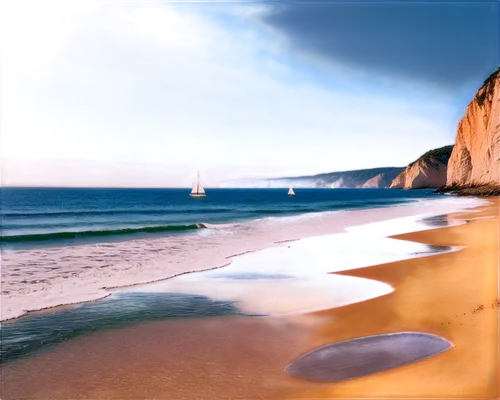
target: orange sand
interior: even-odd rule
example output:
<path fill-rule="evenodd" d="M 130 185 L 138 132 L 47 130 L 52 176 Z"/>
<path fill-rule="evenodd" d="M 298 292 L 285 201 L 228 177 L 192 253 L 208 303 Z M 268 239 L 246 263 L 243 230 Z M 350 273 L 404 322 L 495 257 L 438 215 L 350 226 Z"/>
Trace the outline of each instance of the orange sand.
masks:
<path fill-rule="evenodd" d="M 313 347 L 337 341 L 368 335 L 401 331 L 418 331 L 436 334 L 451 340 L 455 345 L 453 349 L 424 361 L 366 377 L 329 385 L 325 384 L 299 393 L 295 397 L 304 398 L 333 397 L 338 398 L 434 397 L 461 398 L 499 398 L 499 309 L 495 302 L 499 295 L 498 275 L 499 245 L 499 200 L 494 198 L 495 204 L 481 209 L 479 213 L 453 215 L 464 219 L 490 217 L 486 219 L 478 219 L 461 226 L 400 235 L 397 239 L 440 245 L 468 246 L 460 251 L 436 256 L 409 260 L 345 272 L 344 274 L 379 280 L 391 284 L 396 290 L 391 294 L 362 303 L 317 313 L 326 320 Z"/>

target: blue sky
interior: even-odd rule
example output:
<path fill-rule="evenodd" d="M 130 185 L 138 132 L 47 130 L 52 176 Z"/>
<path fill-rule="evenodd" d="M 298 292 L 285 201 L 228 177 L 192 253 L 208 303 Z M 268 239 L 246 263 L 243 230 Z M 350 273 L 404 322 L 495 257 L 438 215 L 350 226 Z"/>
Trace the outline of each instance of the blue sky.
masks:
<path fill-rule="evenodd" d="M 189 186 L 197 168 L 209 186 L 233 179 L 313 174 L 332 171 L 388 166 L 404 166 L 429 149 L 453 143 L 458 122 L 481 82 L 498 66 L 498 2 L 348 2 L 198 3 L 181 2 L 6 1 L 2 10 L 2 185 L 123 186 Z"/>

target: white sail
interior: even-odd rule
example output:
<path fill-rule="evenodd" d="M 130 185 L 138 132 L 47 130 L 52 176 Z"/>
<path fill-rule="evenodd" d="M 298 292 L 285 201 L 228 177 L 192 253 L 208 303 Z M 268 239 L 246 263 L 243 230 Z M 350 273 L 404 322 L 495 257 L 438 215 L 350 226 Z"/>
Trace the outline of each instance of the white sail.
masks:
<path fill-rule="evenodd" d="M 203 186 L 203 182 L 202 184 L 201 179 L 199 175 L 198 176 L 198 193 L 201 194 L 205 194 L 205 188 Z"/>
<path fill-rule="evenodd" d="M 290 185 L 288 193 L 289 197 L 290 196 L 296 195 L 295 194 L 291 185 Z"/>
<path fill-rule="evenodd" d="M 197 193 L 198 184 L 196 180 L 193 184 L 193 185 L 192 189 L 191 194 L 193 194 Z"/>
<path fill-rule="evenodd" d="M 205 191 L 201 183 L 199 173 L 198 173 L 196 181 L 194 182 L 192 190 L 190 196 L 193 197 L 204 197 L 206 196 Z"/>

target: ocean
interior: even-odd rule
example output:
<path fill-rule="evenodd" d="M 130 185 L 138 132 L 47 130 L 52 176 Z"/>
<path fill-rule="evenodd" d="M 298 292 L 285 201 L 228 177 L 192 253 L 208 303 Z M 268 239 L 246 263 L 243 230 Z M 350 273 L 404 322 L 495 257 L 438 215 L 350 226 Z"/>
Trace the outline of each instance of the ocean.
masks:
<path fill-rule="evenodd" d="M 1 210 L 0 228 L 2 248 L 31 248 L 95 243 L 161 236 L 195 234 L 200 230 L 215 225 L 272 217 L 288 216 L 308 213 L 382 207 L 411 203 L 441 197 L 430 190 L 411 191 L 380 189 L 296 189 L 296 196 L 288 197 L 286 189 L 207 189 L 207 198 L 195 199 L 189 197 L 190 189 L 117 189 L 95 188 L 0 188 Z"/>
<path fill-rule="evenodd" d="M 281 262 L 288 265 L 282 273 L 291 270 L 290 262 L 300 269 L 317 259 L 334 252 L 335 258 L 320 262 L 322 274 L 324 268 L 343 269 L 350 265 L 362 266 L 374 260 L 384 262 L 393 257 L 405 257 L 421 250 L 401 248 L 396 254 L 394 242 L 387 248 L 377 238 L 418 229 L 413 220 L 416 215 L 442 212 L 477 205 L 477 200 L 456 198 L 435 194 L 430 190 L 338 189 L 297 189 L 294 197 L 287 196 L 287 189 L 207 189 L 207 198 L 195 199 L 189 197 L 189 189 L 94 189 L 72 188 L 1 188 L 1 321 L 18 317 L 31 311 L 105 298 L 116 288 L 158 281 L 168 278 L 227 266 L 244 254 L 275 248 L 280 250 L 267 261 L 262 257 L 249 271 L 262 267 L 265 274 L 276 273 Z M 324 246 L 315 250 L 313 243 L 302 240 L 302 250 L 291 260 L 276 261 L 284 244 L 307 238 L 326 236 L 328 240 Z M 340 235 L 353 230 L 346 243 Z"/>
<path fill-rule="evenodd" d="M 287 196 L 287 189 L 208 189 L 206 199 L 191 199 L 188 189 L 145 189 L 1 188 L 2 288 L 2 316 L 3 321 L 0 333 L 0 364 L 47 350 L 56 345 L 79 337 L 150 322 L 237 316 L 241 318 L 300 314 L 343 306 L 364 301 L 393 292 L 391 285 L 374 280 L 335 274 L 344 271 L 458 250 L 452 246 L 438 246 L 393 239 L 392 235 L 463 223 L 445 215 L 451 211 L 479 205 L 482 201 L 433 194 L 431 190 L 410 191 L 374 189 L 297 189 L 294 197 Z"/>

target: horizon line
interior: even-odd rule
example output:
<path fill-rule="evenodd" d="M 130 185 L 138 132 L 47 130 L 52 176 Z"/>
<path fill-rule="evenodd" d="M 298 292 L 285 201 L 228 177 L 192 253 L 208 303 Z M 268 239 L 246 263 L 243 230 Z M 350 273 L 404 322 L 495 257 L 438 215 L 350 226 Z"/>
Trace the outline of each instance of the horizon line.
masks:
<path fill-rule="evenodd" d="M 10 185 L 6 186 L 0 185 L 0 190 L 3 189 L 150 189 L 157 190 L 180 189 L 188 191 L 191 190 L 191 187 L 148 187 L 112 186 L 20 186 Z M 212 187 L 208 186 L 203 188 L 211 190 L 214 189 L 224 189 L 222 190 L 231 189 L 254 189 L 258 190 L 262 189 L 269 190 L 283 190 L 287 188 L 283 187 L 259 187 L 261 188 L 253 187 Z M 329 187 L 299 187 L 293 189 L 332 189 Z M 352 187 L 340 187 L 334 189 L 366 189 L 368 188 Z"/>

